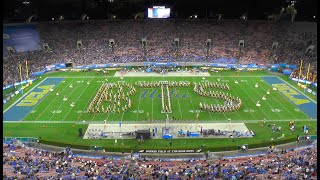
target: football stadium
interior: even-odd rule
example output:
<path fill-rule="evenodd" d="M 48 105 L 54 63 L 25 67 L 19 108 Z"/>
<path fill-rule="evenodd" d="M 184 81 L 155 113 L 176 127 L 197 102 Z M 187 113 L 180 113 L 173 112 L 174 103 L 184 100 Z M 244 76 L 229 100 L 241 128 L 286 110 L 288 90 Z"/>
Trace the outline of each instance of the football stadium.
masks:
<path fill-rule="evenodd" d="M 162 179 L 293 179 L 317 179 L 317 30 L 316 17 L 311 13 L 316 11 L 313 0 L 308 3 L 297 1 L 280 1 L 271 5 L 268 1 L 260 1 L 253 5 L 262 12 L 250 11 L 249 3 L 243 0 L 231 6 L 227 1 L 223 3 L 204 1 L 198 4 L 192 1 L 168 1 L 154 2 L 145 0 L 127 1 L 78 1 L 66 0 L 55 2 L 48 0 L 46 4 L 30 0 L 6 5 L 10 9 L 24 7 L 13 16 L 5 13 L 3 30 L 3 179 Z M 36 15 L 26 10 L 41 8 Z M 275 13 L 265 14 L 271 6 Z M 227 8 L 223 13 L 214 7 Z M 306 8 L 310 11 L 304 15 Z M 239 6 L 240 10 L 232 10 Z"/>

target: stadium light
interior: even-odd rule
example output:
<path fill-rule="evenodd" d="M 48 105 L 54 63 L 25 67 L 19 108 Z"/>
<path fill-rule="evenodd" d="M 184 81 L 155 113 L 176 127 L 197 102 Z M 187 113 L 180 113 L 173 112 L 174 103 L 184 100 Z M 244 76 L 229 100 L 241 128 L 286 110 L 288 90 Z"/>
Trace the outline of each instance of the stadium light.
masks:
<path fill-rule="evenodd" d="M 195 18 L 199 17 L 197 16 L 199 15 L 194 15 Z"/>
<path fill-rule="evenodd" d="M 25 5 L 26 5 L 30 4 L 30 2 L 26 0 L 21 3 Z"/>

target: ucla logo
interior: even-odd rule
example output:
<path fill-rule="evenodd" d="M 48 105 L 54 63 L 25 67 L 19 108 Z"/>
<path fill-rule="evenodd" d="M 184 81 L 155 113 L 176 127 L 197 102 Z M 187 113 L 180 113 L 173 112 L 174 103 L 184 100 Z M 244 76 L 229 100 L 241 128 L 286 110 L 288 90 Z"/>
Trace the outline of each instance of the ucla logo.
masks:
<path fill-rule="evenodd" d="M 50 89 L 54 87 L 54 85 L 49 85 L 45 86 L 40 86 L 37 88 L 43 91 L 37 92 L 32 92 L 27 96 L 26 96 L 24 100 L 23 100 L 15 106 L 20 106 L 24 107 L 28 106 L 27 107 L 36 105 L 40 99 L 41 100 L 50 90 Z"/>
<path fill-rule="evenodd" d="M 3 39 L 5 40 L 10 39 L 10 35 L 8 34 L 3 34 Z"/>
<path fill-rule="evenodd" d="M 274 86 L 283 94 L 290 100 L 297 105 L 300 105 L 310 103 L 310 101 L 306 99 L 300 98 L 302 99 L 298 98 L 299 96 L 302 97 L 299 93 L 285 84 L 273 84 L 273 86 Z"/>

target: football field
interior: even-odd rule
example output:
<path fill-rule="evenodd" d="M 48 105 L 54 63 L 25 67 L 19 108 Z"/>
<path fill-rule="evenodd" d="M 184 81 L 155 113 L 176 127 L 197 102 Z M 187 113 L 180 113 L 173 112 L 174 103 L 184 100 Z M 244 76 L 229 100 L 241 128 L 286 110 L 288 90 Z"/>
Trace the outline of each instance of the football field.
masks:
<path fill-rule="evenodd" d="M 68 122 L 102 122 L 106 120 L 110 122 L 149 121 L 164 121 L 166 116 L 161 110 L 162 104 L 161 87 L 143 88 L 136 86 L 137 82 L 152 82 L 163 81 L 190 82 L 191 87 L 169 87 L 170 97 L 172 112 L 168 114 L 170 119 L 174 118 L 177 121 L 193 122 L 197 119 L 204 122 L 225 122 L 229 119 L 236 121 L 246 122 L 254 120 L 290 120 L 301 121 L 305 120 L 316 119 L 316 102 L 301 93 L 296 89 L 279 78 L 275 76 L 221 76 L 199 77 L 168 77 L 164 76 L 156 77 L 125 77 L 122 79 L 119 77 L 69 76 L 71 77 L 48 77 L 41 82 L 10 107 L 4 111 L 4 121 L 17 121 Z M 137 91 L 130 97 L 132 101 L 132 106 L 125 111 L 104 113 L 87 112 L 88 107 L 100 88 L 105 83 L 128 84 L 133 86 Z M 226 84 L 230 87 L 230 91 L 213 88 L 208 88 L 208 90 L 225 92 L 241 99 L 243 104 L 239 110 L 232 112 L 209 112 L 200 109 L 200 103 L 213 104 L 224 104 L 223 100 L 205 96 L 200 96 L 194 92 L 194 83 L 207 83 L 209 82 L 222 83 Z M 103 100 L 102 105 L 106 108 L 110 102 Z M 258 101 L 261 106 L 255 106 Z M 123 91 L 127 92 L 125 86 Z M 273 90 L 274 86 L 278 90 Z M 271 94 L 266 94 L 268 90 Z M 262 100 L 263 96 L 267 100 Z M 258 87 L 254 87 L 257 83 Z"/>
<path fill-rule="evenodd" d="M 222 73 L 210 73 L 210 77 L 169 77 L 165 76 L 145 77 L 114 77 L 113 72 L 107 76 L 93 72 L 62 72 L 50 73 L 40 78 L 25 90 L 23 95 L 18 95 L 9 103 L 5 104 L 3 114 L 4 126 L 3 137 L 42 137 L 43 143 L 61 146 L 69 146 L 74 148 L 87 149 L 94 145 L 102 146 L 110 151 L 138 151 L 142 149 L 196 149 L 206 143 L 204 150 L 216 151 L 223 150 L 235 150 L 239 144 L 249 144 L 249 148 L 268 146 L 272 143 L 278 144 L 295 141 L 297 135 L 303 135 L 300 129 L 305 125 L 309 126 L 311 135 L 316 133 L 317 104 L 315 100 L 296 88 L 298 87 L 289 81 L 284 81 L 282 77 L 263 72 L 242 72 L 236 76 L 231 72 L 226 71 Z M 153 82 L 163 81 L 190 82 L 190 87 L 168 87 L 172 112 L 168 113 L 168 117 L 178 124 L 187 123 L 191 125 L 205 123 L 227 123 L 229 118 L 234 123 L 244 123 L 249 130 L 253 130 L 256 134 L 255 138 L 238 138 L 235 143 L 225 138 L 174 138 L 172 148 L 165 139 L 153 139 L 140 145 L 135 139 L 120 139 L 124 145 L 114 147 L 112 139 L 84 139 L 78 136 L 77 131 L 80 127 L 85 132 L 91 124 L 101 124 L 106 120 L 109 125 L 106 127 L 115 127 L 110 123 L 137 124 L 160 124 L 165 122 L 166 114 L 162 112 L 162 92 L 161 87 L 153 87 L 143 88 L 136 86 L 138 81 Z M 130 87 L 134 87 L 136 91 L 130 95 L 132 106 L 126 110 L 121 109 L 120 113 L 116 112 L 102 113 L 87 112 L 89 106 L 103 85 L 114 83 L 123 85 L 124 93 L 128 92 Z M 241 99 L 242 105 L 239 110 L 231 112 L 209 112 L 200 109 L 200 104 L 223 104 L 224 100 L 196 94 L 194 90 L 194 83 L 208 83 L 210 82 L 229 84 L 230 91 L 214 88 L 208 88 L 207 91 L 220 91 Z M 266 125 L 271 122 L 284 128 L 282 132 L 272 132 L 270 127 Z M 289 120 L 295 121 L 297 131 L 291 131 L 288 127 Z M 111 101 L 103 100 L 100 107 L 108 107 Z M 110 89 L 109 92 L 116 93 L 117 89 Z M 261 106 L 255 106 L 258 100 Z M 264 95 L 267 100 L 261 100 Z M 284 134 L 286 138 L 279 138 Z M 121 100 L 121 106 L 125 105 Z M 274 86 L 278 90 L 273 90 Z M 270 94 L 266 94 L 269 89 Z"/>

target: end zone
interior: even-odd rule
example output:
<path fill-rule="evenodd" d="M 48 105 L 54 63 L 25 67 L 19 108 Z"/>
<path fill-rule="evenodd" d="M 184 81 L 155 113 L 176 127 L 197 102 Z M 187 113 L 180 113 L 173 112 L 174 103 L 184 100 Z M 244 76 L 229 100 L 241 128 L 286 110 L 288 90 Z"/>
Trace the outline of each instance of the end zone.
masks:
<path fill-rule="evenodd" d="M 277 88 L 279 92 L 283 95 L 291 102 L 302 111 L 306 114 L 313 119 L 317 119 L 317 103 L 299 91 L 294 87 L 289 84 L 278 77 L 263 77 L 264 80 L 270 85 Z"/>
<path fill-rule="evenodd" d="M 47 78 L 44 80 L 24 95 L 12 105 L 7 109 L 3 112 L 3 121 L 20 121 L 35 108 L 38 103 L 42 101 L 47 94 L 49 94 L 50 90 L 51 89 L 57 86 L 60 82 L 64 80 L 64 78 Z"/>

